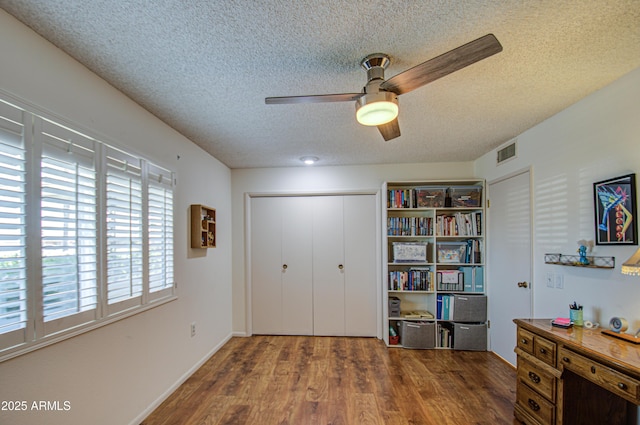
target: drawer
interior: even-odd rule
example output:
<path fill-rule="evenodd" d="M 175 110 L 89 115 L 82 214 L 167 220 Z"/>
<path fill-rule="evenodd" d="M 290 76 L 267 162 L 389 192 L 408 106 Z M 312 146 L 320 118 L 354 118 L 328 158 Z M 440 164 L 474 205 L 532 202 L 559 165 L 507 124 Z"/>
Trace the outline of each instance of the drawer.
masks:
<path fill-rule="evenodd" d="M 518 381 L 517 385 L 516 404 L 528 414 L 542 424 L 547 425 L 555 424 L 555 405 L 551 403 L 539 394 L 534 391 L 526 385 L 525 385 Z"/>
<path fill-rule="evenodd" d="M 560 353 L 561 364 L 567 369 L 593 382 L 605 389 L 626 399 L 636 404 L 640 403 L 640 381 L 637 380 L 588 358 L 584 357 L 565 348 L 561 348 Z"/>
<path fill-rule="evenodd" d="M 539 359 L 553 367 L 557 366 L 556 365 L 556 343 L 536 335 L 534 339 L 534 353 L 535 357 Z"/>
<path fill-rule="evenodd" d="M 517 332 L 517 346 L 521 349 L 529 354 L 534 355 L 534 339 L 535 335 L 527 330 L 518 327 Z"/>
<path fill-rule="evenodd" d="M 526 384 L 554 404 L 556 400 L 556 378 L 552 375 L 538 367 L 534 364 L 521 357 L 518 357 L 517 377 L 519 382 Z"/>

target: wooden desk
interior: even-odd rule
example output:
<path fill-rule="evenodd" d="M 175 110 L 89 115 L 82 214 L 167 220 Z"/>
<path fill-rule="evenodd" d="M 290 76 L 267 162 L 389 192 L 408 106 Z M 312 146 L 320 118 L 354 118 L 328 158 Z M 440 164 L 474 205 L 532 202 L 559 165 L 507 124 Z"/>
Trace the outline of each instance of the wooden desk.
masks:
<path fill-rule="evenodd" d="M 514 413 L 517 420 L 530 425 L 597 425 L 635 425 L 637 421 L 637 407 L 640 403 L 640 346 L 601 333 L 600 329 L 588 329 L 580 327 L 566 329 L 550 326 L 551 319 L 516 319 L 517 331 L 517 395 Z"/>

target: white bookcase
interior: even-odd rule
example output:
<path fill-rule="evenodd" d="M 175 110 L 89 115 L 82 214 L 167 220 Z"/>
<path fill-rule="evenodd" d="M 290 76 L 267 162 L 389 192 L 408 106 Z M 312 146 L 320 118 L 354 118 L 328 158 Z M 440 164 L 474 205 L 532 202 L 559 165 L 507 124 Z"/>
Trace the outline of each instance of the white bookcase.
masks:
<path fill-rule="evenodd" d="M 420 348 L 452 348 L 478 350 L 486 350 L 486 312 L 485 247 L 485 181 L 478 179 L 459 180 L 434 180 L 403 182 L 386 182 L 383 186 L 383 247 L 384 339 L 389 346 Z M 398 343 L 390 335 L 390 328 L 399 338 Z"/>

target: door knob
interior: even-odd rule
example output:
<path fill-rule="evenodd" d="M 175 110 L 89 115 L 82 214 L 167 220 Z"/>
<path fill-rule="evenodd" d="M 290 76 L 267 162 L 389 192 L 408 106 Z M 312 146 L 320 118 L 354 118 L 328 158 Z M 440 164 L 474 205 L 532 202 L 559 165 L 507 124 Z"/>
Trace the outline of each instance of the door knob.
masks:
<path fill-rule="evenodd" d="M 526 282 L 518 282 L 518 287 L 522 288 L 526 288 L 528 287 L 528 283 Z"/>
<path fill-rule="evenodd" d="M 282 270 L 286 270 L 288 266 L 286 265 L 288 264 L 283 264 L 282 268 L 284 269 Z"/>
<path fill-rule="evenodd" d="M 344 269 L 344 266 L 341 264 L 339 264 L 338 267 L 341 271 L 342 270 Z"/>

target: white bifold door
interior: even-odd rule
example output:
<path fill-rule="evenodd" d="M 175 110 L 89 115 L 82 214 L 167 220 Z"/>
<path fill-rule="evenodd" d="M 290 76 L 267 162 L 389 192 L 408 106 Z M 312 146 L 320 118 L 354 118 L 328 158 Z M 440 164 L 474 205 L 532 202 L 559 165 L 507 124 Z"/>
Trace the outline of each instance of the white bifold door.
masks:
<path fill-rule="evenodd" d="M 254 197 L 251 201 L 251 275 L 252 329 L 254 334 L 321 335 L 344 336 L 377 336 L 376 282 L 376 203 L 374 195 L 346 195 L 342 196 Z"/>

